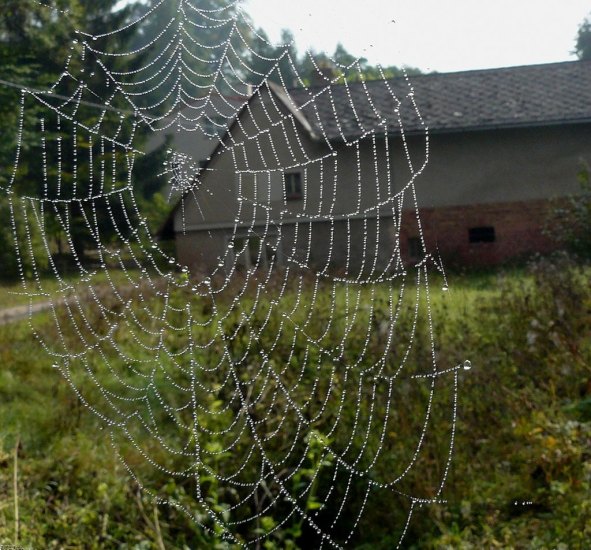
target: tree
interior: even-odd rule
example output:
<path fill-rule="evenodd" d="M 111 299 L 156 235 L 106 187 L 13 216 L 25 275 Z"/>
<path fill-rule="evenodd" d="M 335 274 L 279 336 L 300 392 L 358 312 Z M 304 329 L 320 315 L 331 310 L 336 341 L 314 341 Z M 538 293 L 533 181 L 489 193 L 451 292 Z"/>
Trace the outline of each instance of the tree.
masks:
<path fill-rule="evenodd" d="M 281 31 L 280 45 L 272 45 L 264 29 L 258 29 L 256 33 L 249 33 L 249 42 L 247 51 L 248 71 L 247 78 L 256 80 L 252 84 L 260 84 L 265 77 L 280 85 L 284 84 L 289 87 L 297 85 L 300 67 L 299 57 L 293 34 L 287 28 Z"/>
<path fill-rule="evenodd" d="M 568 251 L 581 258 L 591 259 L 591 170 L 588 164 L 582 161 L 577 176 L 581 192 L 569 196 L 565 199 L 556 200 L 546 224 L 545 233 Z"/>
<path fill-rule="evenodd" d="M 332 56 L 324 52 L 317 52 L 312 50 L 300 55 L 296 47 L 293 34 L 285 28 L 282 33 L 280 46 L 274 47 L 267 42 L 259 40 L 253 42 L 251 46 L 253 53 L 250 58 L 251 64 L 257 72 L 268 75 L 269 79 L 279 84 L 284 83 L 287 87 L 298 86 L 302 82 L 306 85 L 312 85 L 316 83 L 324 83 L 321 73 L 329 69 L 335 78 L 339 76 L 346 77 L 348 82 L 377 80 L 393 78 L 405 74 L 421 74 L 419 69 L 410 67 L 400 68 L 394 65 L 382 67 L 370 64 L 364 56 L 359 58 L 348 52 L 342 44 L 338 44 Z M 258 34 L 268 41 L 267 35 L 260 29 Z M 273 64 L 277 64 L 277 68 L 272 71 Z M 287 48 L 287 54 L 284 53 Z M 271 58 L 271 61 L 265 59 Z"/>
<path fill-rule="evenodd" d="M 573 53 L 575 53 L 579 59 L 584 60 L 591 59 L 591 21 L 588 16 L 579 27 L 577 35 L 575 49 Z"/>
<path fill-rule="evenodd" d="M 16 129 L 19 115 L 18 108 L 21 85 L 36 88 L 49 84 L 57 74 L 55 62 L 58 57 L 65 59 L 65 37 L 73 30 L 69 19 L 53 17 L 51 10 L 32 0 L 7 0 L 0 11 L 0 83 L 0 144 L 0 166 L 5 167 L 0 173 L 0 186 L 7 185 L 10 173 L 9 167 L 13 165 L 16 142 Z M 56 3 L 54 7 L 58 8 L 61 3 Z M 29 144 L 25 140 L 24 149 Z"/>
<path fill-rule="evenodd" d="M 237 86 L 240 90 L 241 81 L 249 76 L 243 62 L 249 58 L 249 47 L 254 35 L 251 22 L 239 13 L 239 3 L 226 0 L 193 0 L 189 3 L 172 0 L 162 3 L 158 0 L 145 0 L 141 9 L 145 13 L 151 12 L 137 28 L 131 44 L 132 49 L 149 46 L 148 61 L 170 78 L 163 81 L 175 85 L 176 71 L 169 71 L 176 61 L 183 68 L 183 79 L 181 83 L 181 100 L 189 102 L 196 97 L 206 95 L 214 84 L 217 92 L 234 94 Z M 150 101 L 154 103 L 170 94 L 170 86 L 164 85 L 150 91 Z M 162 111 L 177 100 L 178 95 L 174 94 L 161 107 Z M 161 55 L 165 47 L 173 55 Z"/>
<path fill-rule="evenodd" d="M 90 151 L 92 146 L 87 135 L 81 131 L 74 143 L 72 133 L 65 129 L 60 132 L 48 122 L 42 146 L 39 123 L 47 114 L 47 108 L 40 102 L 28 95 L 24 116 L 17 175 L 14 185 L 7 189 L 15 162 L 20 110 L 21 88 L 45 90 L 59 80 L 55 91 L 63 96 L 74 97 L 80 85 L 81 75 L 91 75 L 90 67 L 96 62 L 91 55 L 77 55 L 78 51 L 74 44 L 77 29 L 82 29 L 92 35 L 100 35 L 124 26 L 134 17 L 138 4 L 131 3 L 117 10 L 118 0 L 52 0 L 41 2 L 34 0 L 7 0 L 0 15 L 0 131 L 3 138 L 0 144 L 0 199 L 6 212 L 9 203 L 18 204 L 20 196 L 42 197 L 48 179 L 56 178 L 58 169 L 63 187 L 77 187 L 77 197 L 87 192 L 92 184 L 88 175 L 92 167 L 90 162 L 76 160 L 73 150 Z M 30 227 L 41 222 L 30 222 L 42 217 L 44 234 L 54 240 L 57 250 L 62 249 L 64 228 L 59 219 L 66 219 L 75 254 L 82 259 L 85 249 L 92 244 L 81 203 L 74 201 L 70 203 L 38 203 L 43 206 L 33 213 L 34 201 L 29 204 Z M 134 31 L 130 30 L 105 39 L 97 39 L 92 45 L 107 51 L 117 51 L 125 46 Z M 76 111 L 76 121 L 92 128 L 101 110 L 81 103 Z M 124 218 L 125 212 L 107 212 L 98 210 L 99 224 L 107 233 L 116 231 L 112 222 L 113 218 Z M 59 170 L 52 161 L 46 165 L 38 160 L 46 154 L 49 159 L 57 159 L 57 141 L 62 138 Z M 115 136 L 119 117 L 111 122 L 106 118 L 100 127 Z M 23 226 L 27 224 L 26 213 L 21 212 L 18 218 L 12 215 L 14 222 Z M 9 223 L 0 231 L 10 235 L 12 231 Z M 61 78 L 67 59 L 68 78 Z M 118 175 L 124 181 L 125 175 L 120 169 Z M 3 241 L 13 243 L 13 239 L 3 237 Z M 110 69 L 119 61 L 114 57 Z M 124 132 L 120 132 L 121 138 L 125 138 Z"/>
<path fill-rule="evenodd" d="M 347 67 L 352 67 L 353 70 L 347 72 L 347 79 L 350 81 L 358 81 L 363 80 L 367 81 L 394 78 L 405 74 L 412 75 L 421 74 L 420 69 L 406 66 L 402 68 L 395 65 L 383 66 L 371 65 L 367 59 L 363 57 L 358 58 L 348 52 L 340 42 L 334 51 L 333 58 L 341 72 L 345 72 Z"/>

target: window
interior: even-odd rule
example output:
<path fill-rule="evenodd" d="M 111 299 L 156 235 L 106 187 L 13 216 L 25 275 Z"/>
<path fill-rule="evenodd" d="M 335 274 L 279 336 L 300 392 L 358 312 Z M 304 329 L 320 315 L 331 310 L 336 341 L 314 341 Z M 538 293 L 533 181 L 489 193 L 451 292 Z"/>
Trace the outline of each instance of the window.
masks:
<path fill-rule="evenodd" d="M 253 237 L 251 238 L 239 238 L 235 239 L 235 249 L 234 249 L 237 259 L 237 266 L 243 268 L 248 269 L 257 265 L 259 258 L 260 242 L 258 238 Z"/>
<path fill-rule="evenodd" d="M 285 196 L 286 200 L 297 200 L 302 199 L 303 194 L 302 191 L 302 180 L 301 173 L 297 172 L 290 173 L 284 173 L 284 182 Z"/>
<path fill-rule="evenodd" d="M 409 257 L 412 259 L 418 259 L 422 257 L 423 253 L 421 242 L 418 237 L 410 237 L 408 240 L 408 245 Z"/>
<path fill-rule="evenodd" d="M 496 238 L 495 233 L 495 228 L 491 226 L 484 226 L 480 227 L 474 227 L 469 229 L 469 243 L 490 243 L 495 242 Z"/>

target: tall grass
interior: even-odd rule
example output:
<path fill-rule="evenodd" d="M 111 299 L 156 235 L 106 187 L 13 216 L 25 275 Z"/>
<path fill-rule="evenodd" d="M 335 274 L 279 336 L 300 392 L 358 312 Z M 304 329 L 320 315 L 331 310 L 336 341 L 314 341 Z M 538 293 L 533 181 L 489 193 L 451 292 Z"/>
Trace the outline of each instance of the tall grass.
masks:
<path fill-rule="evenodd" d="M 437 344 L 436 353 L 441 369 L 470 359 L 474 369 L 462 375 L 453 467 L 443 496 L 448 503 L 421 508 L 414 514 L 404 545 L 417 548 L 555 548 L 561 544 L 582 549 L 591 537 L 591 360 L 589 271 L 562 257 L 534 262 L 525 273 L 456 277 L 448 292 L 434 279 L 431 294 Z M 3 503 L 13 503 L 12 450 L 20 437 L 18 482 L 21 544 L 36 547 L 68 547 L 189 548 L 226 547 L 219 535 L 206 533 L 175 508 L 161 508 L 158 514 L 116 457 L 101 421 L 83 406 L 49 358 L 32 340 L 28 322 L 0 327 L 0 492 Z M 401 384 L 395 414 L 395 428 L 388 434 L 385 458 L 372 475 L 385 478 L 405 461 L 419 430 L 416 423 L 424 417 L 425 386 Z M 407 515 L 408 501 L 387 490 L 373 495 L 351 543 L 358 548 L 390 548 L 396 544 Z M 449 441 L 449 408 L 453 394 L 443 384 L 433 405 L 437 421 L 420 469 L 409 475 L 404 488 L 416 495 L 432 495 Z M 115 438 L 127 460 L 164 496 L 195 509 L 192 486 L 151 470 L 124 437 Z M 359 325 L 375 324 L 369 351 L 383 349 L 379 326 L 386 318 L 393 289 L 380 288 L 375 311 L 361 308 Z M 332 306 L 328 293 L 321 297 L 308 333 L 315 338 L 324 337 L 325 348 L 341 329 L 346 317 L 336 315 L 335 326 L 326 333 L 326 311 Z M 274 532 L 266 547 L 306 547 L 306 528 L 294 520 Z M 236 311 L 221 322 L 236 357 L 253 344 L 248 331 L 241 327 Z M 216 426 L 208 415 L 200 418 L 206 428 L 218 432 L 233 414 L 223 412 L 224 394 L 203 396 L 212 410 L 220 409 Z M 14 543 L 14 507 L 0 504 L 0 544 Z M 223 515 L 229 497 L 212 477 L 201 481 L 211 503 Z M 323 454 L 321 442 L 308 448 L 307 468 L 292 483 L 306 486 Z M 418 366 L 429 361 L 428 332 L 422 322 L 413 359 Z M 76 380 L 84 396 L 105 407 L 95 386 L 82 371 Z M 327 483 L 322 471 L 305 500 L 314 511 Z M 229 469 L 240 456 L 241 442 L 234 453 L 218 454 L 213 468 Z M 90 370 L 102 376 L 107 388 L 115 391 L 122 382 L 108 379 L 105 363 L 96 359 Z M 220 350 L 213 346 L 196 354 L 203 365 L 213 364 Z M 278 362 L 290 354 L 291 344 L 279 341 L 270 359 Z M 55 327 L 49 316 L 42 316 L 34 321 L 39 331 L 51 335 Z M 410 302 L 400 316 L 401 336 L 409 329 L 412 306 Z M 354 422 L 355 402 L 350 402 L 343 409 L 343 427 Z M 216 332 L 211 325 L 194 333 L 195 342 L 204 342 Z M 170 458 L 145 437 L 143 442 L 152 454 L 165 461 Z M 256 529 L 273 530 L 273 513 L 265 513 Z M 119 336 L 123 347 L 137 345 L 128 327 Z M 215 453 L 227 443 L 222 436 L 209 440 L 209 451 Z M 260 330 L 267 316 L 263 307 L 249 325 Z M 175 423 L 164 415 L 158 420 L 171 427 L 170 444 L 182 443 L 172 432 Z M 253 378 L 260 366 L 251 361 L 244 369 L 245 380 Z M 154 312 L 134 304 L 147 327 Z M 305 344 L 296 339 L 292 362 L 296 366 Z M 347 430 L 333 435 L 332 445 L 344 447 Z M 168 335 L 167 348 L 181 350 L 184 342 Z M 350 487 L 352 502 L 363 497 L 362 485 Z M 345 296 L 341 290 L 336 294 L 336 311 L 344 311 Z M 264 425 L 270 434 L 280 422 L 271 414 Z M 286 438 L 297 421 L 288 416 L 282 428 Z M 378 429 L 368 442 L 368 457 L 377 446 Z M 276 335 L 279 319 L 270 318 L 267 333 Z M 332 379 L 336 392 L 343 391 L 343 379 Z M 192 296 L 180 294 L 171 298 L 181 304 Z M 302 324 L 305 312 L 296 308 L 293 315 Z M 295 304 L 295 293 L 288 295 L 284 307 Z M 205 318 L 211 314 L 211 304 L 202 303 Z M 250 297 L 242 300 L 242 311 L 249 311 Z M 164 397 L 174 403 L 178 396 L 171 392 Z M 350 346 L 348 362 L 359 352 Z M 287 442 L 278 436 L 276 452 Z M 361 406 L 361 417 L 368 419 L 369 410 Z M 295 383 L 288 368 L 285 383 Z M 359 334 L 358 346 L 365 345 L 365 334 Z M 80 344 L 72 334 L 71 350 Z M 135 435 L 142 438 L 142 428 L 137 424 Z M 131 291 L 129 300 L 139 299 Z M 112 303 L 113 316 L 119 306 Z"/>

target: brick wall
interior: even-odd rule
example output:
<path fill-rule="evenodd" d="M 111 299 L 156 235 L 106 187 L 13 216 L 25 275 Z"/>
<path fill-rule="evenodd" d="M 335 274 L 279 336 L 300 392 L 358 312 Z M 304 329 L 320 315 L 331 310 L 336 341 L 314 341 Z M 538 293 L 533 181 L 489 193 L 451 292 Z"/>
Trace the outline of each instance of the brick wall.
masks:
<path fill-rule="evenodd" d="M 556 248 L 556 244 L 543 231 L 552 203 L 546 200 L 538 200 L 432 208 L 424 208 L 420 210 L 420 217 L 428 251 L 433 252 L 438 250 L 447 265 L 455 265 L 490 266 L 529 256 L 535 252 L 546 253 Z M 411 252 L 408 239 L 416 238 L 419 234 L 415 211 L 404 211 L 401 238 L 401 248 L 404 259 L 410 260 Z M 470 242 L 470 229 L 476 229 L 473 236 L 485 240 L 490 238 L 490 228 L 494 228 L 494 242 Z"/>
<path fill-rule="evenodd" d="M 445 265 L 489 266 L 501 264 L 514 259 L 523 259 L 536 252 L 545 253 L 552 251 L 558 245 L 543 231 L 553 202 L 546 200 L 538 200 L 428 208 L 420 208 L 420 221 L 426 241 L 428 252 L 439 253 Z M 350 248 L 349 275 L 356 273 L 363 258 L 365 267 L 373 265 L 374 255 L 378 255 L 377 267 L 382 269 L 393 251 L 395 240 L 392 234 L 395 230 L 391 218 L 383 218 L 378 250 L 376 243 L 376 220 L 370 220 L 366 229 L 360 220 L 353 220 L 349 228 L 342 222 L 337 222 L 331 238 L 329 222 L 318 222 L 314 224 L 311 254 L 307 253 L 309 225 L 301 223 L 295 259 L 305 263 L 307 258 L 311 265 L 333 271 L 343 271 L 346 261 L 347 249 Z M 226 240 L 233 233 L 229 230 L 199 231 L 176 235 L 177 253 L 180 261 L 198 272 L 211 273 L 226 252 Z M 410 240 L 419 237 L 418 223 L 414 210 L 404 210 L 400 236 L 400 247 L 404 263 L 410 264 L 422 256 L 421 250 L 413 259 Z M 282 253 L 287 256 L 293 253 L 293 226 L 287 225 L 282 230 Z M 494 232 L 494 242 L 470 242 L 470 229 L 479 229 L 474 236 L 484 241 L 491 238 L 491 227 Z M 364 228 L 368 235 L 367 247 L 362 248 Z M 347 247 L 348 234 L 352 236 Z"/>

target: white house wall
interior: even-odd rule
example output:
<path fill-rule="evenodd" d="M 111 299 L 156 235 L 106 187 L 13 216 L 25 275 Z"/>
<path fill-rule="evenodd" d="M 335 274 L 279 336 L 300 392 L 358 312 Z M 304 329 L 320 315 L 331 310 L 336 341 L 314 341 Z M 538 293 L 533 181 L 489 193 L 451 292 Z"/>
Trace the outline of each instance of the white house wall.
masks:
<path fill-rule="evenodd" d="M 417 181 L 417 191 L 421 206 L 431 208 L 452 206 L 546 199 L 581 192 L 577 177 L 582 162 L 591 162 L 591 128 L 588 124 L 539 128 L 509 129 L 481 132 L 468 132 L 453 134 L 431 135 L 430 161 L 423 175 Z M 421 144 L 413 144 L 417 149 Z"/>
<path fill-rule="evenodd" d="M 178 208 L 175 218 L 175 231 L 199 229 L 224 224 L 233 225 L 237 218 L 239 223 L 254 219 L 263 224 L 266 220 L 319 219 L 337 216 L 375 216 L 379 204 L 388 212 L 394 203 L 395 185 L 408 180 L 408 168 L 404 166 L 403 176 L 390 177 L 397 172 L 392 167 L 395 157 L 404 158 L 401 143 L 396 143 L 399 151 L 392 150 L 392 144 L 379 137 L 375 138 L 375 149 L 366 145 L 371 142 L 334 145 L 313 141 L 277 99 L 271 98 L 265 90 L 263 94 L 264 103 L 256 97 L 226 139 L 229 149 L 218 151 L 194 192 L 188 194 L 182 208 Z M 283 174 L 294 171 L 301 172 L 304 191 L 302 200 L 286 201 L 284 195 Z"/>
<path fill-rule="evenodd" d="M 347 257 L 354 256 L 357 267 L 350 265 L 352 273 L 358 266 L 374 264 L 369 256 L 378 257 L 380 266 L 391 264 L 390 254 L 398 247 L 397 194 L 414 180 L 420 207 L 435 210 L 458 206 L 506 204 L 545 200 L 579 191 L 576 175 L 582 158 L 591 161 L 591 133 L 588 125 L 496 130 L 431 135 L 427 151 L 425 136 L 413 136 L 404 141 L 400 135 L 386 141 L 382 136 L 367 137 L 359 144 L 329 144 L 313 140 L 282 104 L 265 90 L 249 106 L 225 140 L 229 147 L 216 154 L 199 184 L 176 211 L 174 221 L 179 257 L 182 262 L 215 268 L 228 252 L 228 239 L 233 235 L 243 235 L 254 229 L 282 226 L 283 257 L 323 267 L 328 257 L 331 269 L 345 268 Z M 283 172 L 301 171 L 304 194 L 302 200 L 284 200 Z M 412 227 L 402 227 L 405 236 L 417 235 L 416 220 L 410 217 Z M 405 209 L 413 209 L 412 195 L 406 192 Z M 459 219 L 454 221 L 463 235 L 467 230 Z M 316 222 L 312 229 L 312 248 L 309 253 L 310 222 Z M 380 216 L 381 222 L 363 221 Z M 437 228 L 427 228 L 432 234 Z"/>

